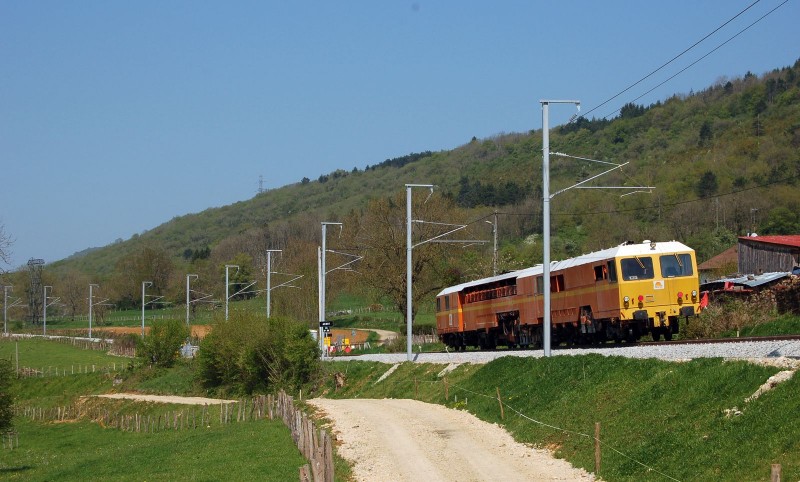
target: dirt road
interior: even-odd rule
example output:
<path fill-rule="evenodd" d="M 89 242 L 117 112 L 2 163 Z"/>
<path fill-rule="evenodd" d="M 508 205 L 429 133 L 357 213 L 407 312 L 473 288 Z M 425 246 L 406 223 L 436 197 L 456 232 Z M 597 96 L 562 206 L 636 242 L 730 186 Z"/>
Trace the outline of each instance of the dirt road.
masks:
<path fill-rule="evenodd" d="M 560 480 L 575 481 L 592 481 L 594 477 L 562 460 L 553 458 L 548 452 L 531 448 L 518 443 L 504 430 L 498 426 L 481 421 L 469 413 L 440 406 L 406 399 L 359 399 L 343 400 L 313 399 L 308 402 L 322 411 L 334 424 L 333 431 L 341 444 L 338 449 L 339 453 L 354 464 L 353 474 L 358 481 L 406 481 L 410 480 L 439 481 L 546 481 Z"/>

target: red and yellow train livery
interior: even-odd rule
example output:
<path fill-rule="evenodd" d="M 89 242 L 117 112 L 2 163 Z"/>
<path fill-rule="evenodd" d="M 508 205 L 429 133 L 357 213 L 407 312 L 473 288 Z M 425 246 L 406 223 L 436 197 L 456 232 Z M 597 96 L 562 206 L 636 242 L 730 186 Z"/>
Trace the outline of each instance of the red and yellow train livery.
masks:
<path fill-rule="evenodd" d="M 695 316 L 700 310 L 699 283 L 694 250 L 679 242 L 644 242 L 640 244 L 629 242 L 613 248 L 551 263 L 551 343 L 555 346 L 562 342 L 579 344 L 615 340 L 635 341 L 649 333 L 654 340 L 671 340 L 673 335 L 679 332 L 680 320 Z M 541 347 L 543 318 L 543 265 L 533 267 L 445 288 L 436 297 L 436 318 L 439 337 L 449 347 L 462 350 L 469 346 L 492 349 L 501 344 L 511 347 Z"/>

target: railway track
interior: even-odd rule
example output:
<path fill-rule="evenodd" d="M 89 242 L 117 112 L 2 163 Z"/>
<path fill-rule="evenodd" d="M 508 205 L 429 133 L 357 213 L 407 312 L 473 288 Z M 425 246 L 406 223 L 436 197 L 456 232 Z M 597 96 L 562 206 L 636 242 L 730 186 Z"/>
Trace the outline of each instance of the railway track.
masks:
<path fill-rule="evenodd" d="M 778 336 L 750 337 L 722 338 L 699 339 L 685 340 L 662 341 L 656 342 L 637 342 L 631 345 L 654 346 L 683 344 L 681 345 L 704 344 L 727 343 L 760 342 L 769 341 L 793 341 L 800 340 L 800 335 L 780 335 Z"/>
<path fill-rule="evenodd" d="M 661 341 L 611 342 L 587 345 L 577 345 L 553 347 L 553 350 L 573 349 L 577 350 L 584 349 L 621 348 L 639 346 L 639 347 L 658 346 L 691 345 L 719 344 L 732 343 L 764 342 L 779 341 L 796 341 L 800 340 L 800 335 L 781 335 L 779 336 L 749 337 L 689 339 L 683 340 Z"/>
<path fill-rule="evenodd" d="M 551 348 L 557 351 L 570 350 L 614 348 L 642 347 L 689 345 L 721 344 L 759 342 L 790 341 L 800 341 L 800 335 L 780 335 L 778 336 L 748 337 L 724 338 L 715 338 L 693 339 L 665 341 L 608 342 L 596 344 L 578 345 L 562 345 Z M 493 351 L 522 352 L 531 351 L 531 349 L 504 349 L 500 348 L 499 350 L 473 350 L 489 352 Z M 449 353 L 453 351 L 438 351 L 430 353 Z"/>
<path fill-rule="evenodd" d="M 786 359 L 796 363 L 800 358 L 800 335 L 784 335 L 765 337 L 750 337 L 690 340 L 676 340 L 668 342 L 647 342 L 587 345 L 578 347 L 561 346 L 552 350 L 553 356 L 564 356 L 594 354 L 632 358 L 654 358 L 677 361 L 698 358 L 753 359 Z M 451 351 L 414 353 L 413 358 L 414 362 L 437 363 L 487 363 L 495 359 L 506 356 L 529 357 L 543 357 L 543 349 L 509 350 L 503 348 L 495 350 L 455 352 Z M 407 360 L 407 353 L 393 353 L 343 357 L 352 360 L 377 361 L 385 363 L 401 363 Z"/>

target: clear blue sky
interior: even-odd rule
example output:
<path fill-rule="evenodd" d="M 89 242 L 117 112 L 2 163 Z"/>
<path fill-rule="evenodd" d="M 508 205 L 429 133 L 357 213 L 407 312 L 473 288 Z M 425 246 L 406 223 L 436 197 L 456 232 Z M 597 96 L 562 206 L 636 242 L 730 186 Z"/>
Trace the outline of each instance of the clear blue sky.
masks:
<path fill-rule="evenodd" d="M 471 140 L 506 132 L 523 132 L 542 127 L 539 99 L 581 99 L 585 113 L 683 51 L 751 4 L 753 0 L 536 2 L 532 1 L 217 1 L 0 1 L 0 222 L 14 239 L 11 269 L 34 257 L 52 262 L 88 247 L 99 246 L 148 230 L 174 217 L 254 197 L 262 174 L 265 188 L 278 187 L 339 169 L 359 168 L 416 151 L 451 149 Z M 674 94 L 700 90 L 725 77 L 739 77 L 749 70 L 757 74 L 794 63 L 800 56 L 800 1 L 792 0 L 684 73 L 636 102 L 646 105 Z M 784 1 L 764 0 L 659 73 L 590 115 L 604 117 L 702 56 Z M 570 106 L 553 107 L 551 123 L 562 123 L 574 112 Z"/>

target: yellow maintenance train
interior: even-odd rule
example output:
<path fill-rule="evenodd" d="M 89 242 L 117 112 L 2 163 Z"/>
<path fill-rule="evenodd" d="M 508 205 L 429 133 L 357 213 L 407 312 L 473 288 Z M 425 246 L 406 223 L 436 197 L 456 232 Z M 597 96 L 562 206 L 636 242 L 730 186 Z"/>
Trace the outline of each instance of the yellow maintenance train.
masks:
<path fill-rule="evenodd" d="M 649 333 L 654 340 L 670 340 L 680 330 L 680 322 L 696 315 L 700 309 L 699 281 L 694 250 L 679 242 L 654 242 L 647 240 L 641 243 L 626 242 L 616 247 L 551 263 L 551 344 L 557 345 L 563 342 L 581 344 L 613 340 L 635 341 Z M 533 267 L 445 288 L 436 297 L 436 317 L 438 333 L 443 343 L 457 350 L 471 346 L 490 349 L 500 345 L 511 347 L 541 347 L 543 319 L 543 265 Z"/>

